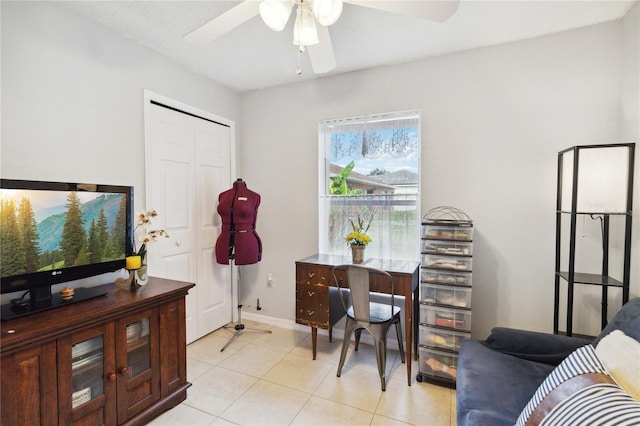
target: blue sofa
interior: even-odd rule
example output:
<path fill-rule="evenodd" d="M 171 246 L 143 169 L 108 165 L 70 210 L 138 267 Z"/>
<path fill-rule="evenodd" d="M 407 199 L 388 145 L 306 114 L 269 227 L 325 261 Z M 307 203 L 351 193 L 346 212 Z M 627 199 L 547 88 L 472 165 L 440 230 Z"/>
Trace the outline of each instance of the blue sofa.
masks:
<path fill-rule="evenodd" d="M 457 373 L 457 426 L 468 425 L 514 425 L 520 413 L 544 380 L 563 359 L 580 347 L 591 343 L 595 348 L 601 339 L 612 331 L 618 329 L 640 342 L 640 298 L 634 298 L 624 305 L 612 320 L 594 340 L 498 327 L 494 328 L 486 340 L 465 340 L 460 348 Z"/>

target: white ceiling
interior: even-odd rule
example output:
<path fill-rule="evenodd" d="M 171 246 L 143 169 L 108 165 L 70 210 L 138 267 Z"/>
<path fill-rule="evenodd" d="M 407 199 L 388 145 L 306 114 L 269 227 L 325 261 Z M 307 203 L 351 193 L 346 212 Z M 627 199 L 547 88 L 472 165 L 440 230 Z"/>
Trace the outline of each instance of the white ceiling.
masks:
<path fill-rule="evenodd" d="M 282 32 L 273 32 L 257 16 L 214 41 L 203 45 L 195 45 L 182 39 L 183 35 L 205 23 L 239 3 L 239 1 L 153 1 L 66 1 L 57 3 L 73 12 L 106 25 L 115 32 L 160 53 L 186 68 L 240 92 L 390 64 L 397 63 L 479 47 L 514 41 L 620 19 L 635 4 L 635 0 L 530 1 L 508 0 L 496 1 L 462 0 L 455 14 L 443 24 L 347 4 L 340 19 L 329 28 L 338 68 L 326 74 L 314 75 L 306 53 L 300 57 L 303 74 L 297 76 L 298 50 L 292 43 L 292 18 Z"/>

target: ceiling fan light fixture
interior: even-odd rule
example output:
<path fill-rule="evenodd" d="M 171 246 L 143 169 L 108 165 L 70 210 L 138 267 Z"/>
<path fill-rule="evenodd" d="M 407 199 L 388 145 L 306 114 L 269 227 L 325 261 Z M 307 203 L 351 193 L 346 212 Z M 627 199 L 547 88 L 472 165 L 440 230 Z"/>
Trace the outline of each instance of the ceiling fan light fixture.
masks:
<path fill-rule="evenodd" d="M 292 8 L 294 4 L 294 0 L 262 0 L 259 6 L 259 12 L 262 19 L 269 28 L 275 31 L 280 31 L 284 29 L 291 13 Z"/>
<path fill-rule="evenodd" d="M 310 8 L 304 2 L 298 6 L 294 28 L 294 37 L 293 44 L 300 46 L 307 46 L 316 44 L 319 42 L 318 35 L 314 20 L 313 14 Z"/>
<path fill-rule="evenodd" d="M 313 13 L 320 24 L 324 26 L 329 26 L 336 22 L 341 15 L 343 8 L 343 0 L 313 0 Z"/>

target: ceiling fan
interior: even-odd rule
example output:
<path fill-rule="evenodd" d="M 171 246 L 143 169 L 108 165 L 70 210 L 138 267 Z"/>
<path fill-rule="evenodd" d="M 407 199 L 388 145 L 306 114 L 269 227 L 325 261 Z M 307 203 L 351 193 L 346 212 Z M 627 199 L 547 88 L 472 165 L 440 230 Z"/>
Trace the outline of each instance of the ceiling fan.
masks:
<path fill-rule="evenodd" d="M 308 51 L 314 73 L 325 73 L 337 67 L 328 27 L 337 21 L 341 14 L 343 6 L 343 0 L 245 0 L 241 3 L 185 35 L 183 39 L 196 43 L 205 43 L 210 42 L 244 23 L 259 14 L 267 26 L 275 31 L 283 30 L 296 5 L 293 44 L 298 46 L 299 52 Z M 459 0 L 344 0 L 348 4 L 402 14 L 444 23 L 458 8 Z M 301 74 L 300 65 L 296 73 Z"/>

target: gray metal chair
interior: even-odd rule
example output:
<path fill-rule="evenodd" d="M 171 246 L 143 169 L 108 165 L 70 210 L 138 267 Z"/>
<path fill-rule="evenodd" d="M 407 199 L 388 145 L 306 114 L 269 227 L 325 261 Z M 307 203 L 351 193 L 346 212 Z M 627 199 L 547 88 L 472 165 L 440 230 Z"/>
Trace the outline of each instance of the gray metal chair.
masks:
<path fill-rule="evenodd" d="M 342 291 L 339 292 L 343 304 L 347 312 L 347 317 L 341 355 L 337 373 L 340 378 L 352 335 L 355 330 L 355 350 L 357 351 L 362 330 L 367 330 L 373 338 L 381 383 L 382 391 L 386 391 L 386 359 L 387 333 L 392 324 L 395 324 L 402 363 L 405 363 L 405 357 L 400 319 L 401 308 L 395 305 L 394 297 L 393 280 L 390 274 L 383 270 L 360 265 L 347 264 L 334 266 L 333 271 L 334 280 L 338 289 L 349 288 L 352 304 L 348 307 L 348 303 L 342 295 Z M 379 289 L 384 289 L 391 294 L 391 305 L 372 302 L 370 296 L 372 287 Z"/>

